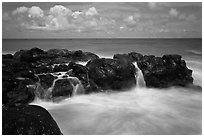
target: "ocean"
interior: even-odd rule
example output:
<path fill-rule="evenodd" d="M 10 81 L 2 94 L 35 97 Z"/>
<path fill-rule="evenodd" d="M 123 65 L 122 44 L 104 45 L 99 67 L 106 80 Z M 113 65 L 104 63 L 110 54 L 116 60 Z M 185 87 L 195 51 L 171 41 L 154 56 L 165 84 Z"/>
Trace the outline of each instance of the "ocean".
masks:
<path fill-rule="evenodd" d="M 48 110 L 56 121 L 63 134 L 80 135 L 85 135 L 89 134 L 98 135 L 132 135 L 130 134 L 139 135 L 152 135 L 163 134 L 167 135 L 176 134 L 202 134 L 202 92 L 195 89 L 174 87 L 162 89 L 141 87 L 137 86 L 127 91 L 110 93 L 95 93 L 87 95 L 76 95 L 57 103 L 47 102 L 37 99 L 31 103 L 42 106 Z M 36 47 L 46 50 L 54 48 L 64 48 L 70 50 L 81 50 L 95 53 L 101 57 L 112 58 L 115 53 L 127 53 L 135 51 L 144 55 L 150 55 L 161 56 L 165 54 L 180 54 L 186 62 L 188 67 L 193 70 L 194 84 L 202 87 L 202 39 L 24 39 L 3 39 L 2 44 L 2 53 L 14 53 L 21 49 L 29 49 Z"/>

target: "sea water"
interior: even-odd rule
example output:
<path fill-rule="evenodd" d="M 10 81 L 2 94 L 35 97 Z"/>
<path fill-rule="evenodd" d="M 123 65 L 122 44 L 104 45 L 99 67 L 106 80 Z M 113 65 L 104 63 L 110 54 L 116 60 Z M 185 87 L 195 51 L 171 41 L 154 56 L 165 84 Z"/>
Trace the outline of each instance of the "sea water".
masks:
<path fill-rule="evenodd" d="M 92 134 L 98 135 L 101 134 L 112 134 L 116 135 L 127 134 L 148 134 L 152 135 L 159 134 L 202 134 L 202 90 L 178 87 L 174 87 L 162 89 L 152 88 L 146 88 L 141 75 L 140 76 L 138 85 L 140 84 L 143 86 L 138 86 L 126 91 L 121 92 L 95 93 L 87 95 L 76 95 L 57 103 L 48 102 L 37 99 L 31 104 L 40 105 L 47 109 L 56 121 L 63 134 L 81 135 Z M 194 84 L 202 87 L 202 39 L 78 39 L 46 40 L 3 40 L 3 53 L 13 53 L 18 50 L 23 49 L 29 49 L 33 47 L 38 47 L 45 50 L 53 48 L 65 48 L 71 50 L 80 50 L 92 52 L 97 54 L 101 57 L 113 57 L 114 54 L 119 53 L 128 53 L 133 51 L 148 55 L 162 56 L 164 54 L 180 54 L 186 61 L 188 67 L 193 70 Z"/>

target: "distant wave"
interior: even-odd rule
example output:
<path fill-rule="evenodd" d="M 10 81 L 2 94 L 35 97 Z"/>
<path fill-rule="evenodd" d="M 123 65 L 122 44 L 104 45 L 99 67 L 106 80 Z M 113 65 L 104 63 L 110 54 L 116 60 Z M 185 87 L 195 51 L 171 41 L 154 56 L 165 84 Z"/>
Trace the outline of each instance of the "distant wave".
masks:
<path fill-rule="evenodd" d="M 190 50 L 186 50 L 187 52 L 194 55 L 198 55 L 201 56 L 202 55 L 202 51 Z"/>

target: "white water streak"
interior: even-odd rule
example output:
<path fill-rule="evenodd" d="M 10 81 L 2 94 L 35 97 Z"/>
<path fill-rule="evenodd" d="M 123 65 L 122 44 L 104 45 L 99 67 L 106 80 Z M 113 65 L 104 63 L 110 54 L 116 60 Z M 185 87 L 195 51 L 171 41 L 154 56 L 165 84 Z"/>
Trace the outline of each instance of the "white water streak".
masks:
<path fill-rule="evenodd" d="M 144 78 L 142 72 L 139 68 L 137 64 L 137 62 L 135 62 L 133 63 L 136 69 L 137 69 L 137 73 L 135 77 L 136 77 L 136 81 L 137 81 L 136 85 L 138 88 L 145 87 L 146 87 L 146 82 L 145 84 Z"/>

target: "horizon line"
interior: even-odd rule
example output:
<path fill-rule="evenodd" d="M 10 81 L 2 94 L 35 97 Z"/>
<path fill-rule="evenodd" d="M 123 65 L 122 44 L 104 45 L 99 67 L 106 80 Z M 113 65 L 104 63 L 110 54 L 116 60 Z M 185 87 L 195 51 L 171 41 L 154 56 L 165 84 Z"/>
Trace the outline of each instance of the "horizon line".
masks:
<path fill-rule="evenodd" d="M 181 38 L 177 37 L 173 38 L 175 37 L 165 37 L 167 38 L 163 37 L 159 38 L 161 37 L 152 37 L 148 38 L 144 37 L 134 37 L 136 38 L 132 37 L 118 37 L 116 38 L 2 38 L 2 40 L 10 40 L 14 39 L 18 40 L 16 39 L 23 40 L 38 39 L 43 39 L 41 40 L 46 39 L 54 39 L 52 40 L 57 39 L 202 39 L 202 37 L 188 37 L 190 38 L 186 37 L 179 37 Z"/>

